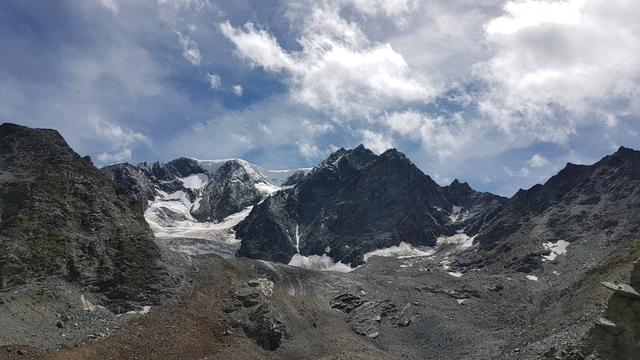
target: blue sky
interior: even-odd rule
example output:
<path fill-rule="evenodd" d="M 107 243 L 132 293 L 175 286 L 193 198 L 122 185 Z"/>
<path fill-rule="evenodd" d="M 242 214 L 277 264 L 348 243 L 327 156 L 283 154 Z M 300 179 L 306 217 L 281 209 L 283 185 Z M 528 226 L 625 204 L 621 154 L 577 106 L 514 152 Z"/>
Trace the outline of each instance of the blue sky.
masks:
<path fill-rule="evenodd" d="M 622 145 L 640 149 L 640 22 L 640 2 L 628 0 L 513 0 L 432 0 L 310 0 L 288 1 L 258 0 L 219 1 L 213 0 L 4 0 L 0 4 L 0 121 L 58 129 L 79 153 L 90 156 L 98 166 L 116 162 L 168 160 L 180 156 L 207 158 L 241 157 L 268 168 L 311 167 L 338 147 L 354 147 L 361 142 L 378 152 L 393 146 L 406 153 L 422 170 L 444 185 L 457 177 L 482 190 L 508 195 L 547 179 L 569 162 L 590 164 Z"/>

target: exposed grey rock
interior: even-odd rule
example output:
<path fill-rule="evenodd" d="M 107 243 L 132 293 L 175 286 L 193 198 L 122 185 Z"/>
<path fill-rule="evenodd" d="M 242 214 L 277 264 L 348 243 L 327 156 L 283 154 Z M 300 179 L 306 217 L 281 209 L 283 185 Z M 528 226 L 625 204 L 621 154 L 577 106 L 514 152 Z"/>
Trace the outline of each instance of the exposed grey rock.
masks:
<path fill-rule="evenodd" d="M 396 245 L 403 241 L 416 245 L 433 246 L 440 235 L 451 235 L 459 231 L 475 231 L 486 213 L 506 200 L 495 195 L 478 193 L 454 182 L 450 187 L 442 188 L 410 162 L 404 155 L 393 148 L 378 156 L 361 146 L 351 150 L 339 149 L 299 181 L 293 188 L 278 192 L 255 207 L 251 214 L 235 228 L 237 236 L 243 241 L 238 254 L 243 256 L 287 263 L 295 253 L 299 252 L 304 255 L 329 255 L 335 260 L 355 266 L 363 263 L 363 255 L 367 252 L 380 248 Z M 449 219 L 455 207 L 465 207 L 465 221 L 453 222 Z"/>
<path fill-rule="evenodd" d="M 59 133 L 53 130 L 28 128 L 7 123 L 0 125 L 0 252 L 0 289 L 56 275 L 78 283 L 96 285 L 114 299 L 150 300 L 150 294 L 155 293 L 165 279 L 166 273 L 158 263 L 160 253 L 153 241 L 153 235 L 144 220 L 139 205 L 118 192 L 112 181 L 95 167 L 87 157 L 81 157 L 70 148 Z"/>
<path fill-rule="evenodd" d="M 640 152 L 621 147 L 616 153 L 605 157 L 593 165 L 579 165 L 569 164 L 556 175 L 552 177 L 543 185 L 538 184 L 527 190 L 521 190 L 501 206 L 487 214 L 475 240 L 479 247 L 478 251 L 458 259 L 458 263 L 482 268 L 499 273 L 505 269 L 527 272 L 550 271 L 548 264 L 552 263 L 559 272 L 564 265 L 577 269 L 579 264 L 594 266 L 616 249 L 620 249 L 629 244 L 640 231 L 640 212 L 632 210 L 640 208 Z M 569 243 L 568 251 L 572 256 L 559 255 L 553 262 L 545 260 L 542 255 L 549 255 L 550 251 L 542 247 L 544 243 L 556 243 L 561 240 Z M 567 264 L 568 260 L 575 263 Z"/>
<path fill-rule="evenodd" d="M 266 306 L 262 305 L 255 309 L 249 314 L 248 321 L 244 323 L 242 327 L 246 335 L 253 340 L 264 349 L 272 351 L 278 349 L 288 334 L 285 325 L 277 315 Z"/>
<path fill-rule="evenodd" d="M 640 299 L 640 293 L 637 292 L 634 288 L 627 284 L 620 283 L 606 282 L 602 282 L 602 285 L 609 289 L 613 290 L 618 294 L 632 298 L 639 299 Z"/>
<path fill-rule="evenodd" d="M 348 315 L 347 319 L 355 333 L 372 338 L 377 338 L 380 334 L 380 325 L 383 320 L 388 321 L 392 327 L 406 327 L 410 325 L 412 320 L 405 314 L 409 304 L 403 309 L 399 310 L 395 304 L 389 300 L 368 300 L 363 297 L 349 293 L 343 293 L 334 297 L 330 302 L 331 307 L 341 311 Z"/>

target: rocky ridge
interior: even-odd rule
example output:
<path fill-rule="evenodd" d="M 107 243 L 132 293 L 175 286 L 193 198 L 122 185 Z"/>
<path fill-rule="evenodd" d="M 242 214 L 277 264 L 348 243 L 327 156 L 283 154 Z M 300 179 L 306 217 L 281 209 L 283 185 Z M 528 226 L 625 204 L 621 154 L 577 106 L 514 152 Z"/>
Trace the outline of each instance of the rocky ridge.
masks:
<path fill-rule="evenodd" d="M 237 237 L 243 240 L 238 254 L 248 257 L 288 263 L 295 254 L 328 256 L 335 260 L 355 266 L 364 263 L 364 253 L 406 242 L 415 246 L 434 246 L 439 237 L 465 233 L 471 237 L 479 230 L 484 216 L 507 200 L 492 194 L 476 192 L 467 185 L 455 181 L 450 186 L 442 187 L 421 171 L 403 154 L 392 148 L 378 156 L 361 145 L 351 150 L 341 149 L 332 154 L 291 188 L 276 193 L 254 208 L 250 215 L 235 228 Z"/>
<path fill-rule="evenodd" d="M 173 285 L 160 263 L 160 252 L 153 241 L 153 235 L 135 202 L 120 192 L 108 177 L 95 168 L 90 159 L 81 157 L 70 148 L 59 133 L 54 130 L 37 129 L 7 123 L 0 125 L 0 286 L 4 289 L 50 277 L 58 276 L 75 283 L 92 286 L 108 295 L 112 300 L 123 299 L 152 302 L 155 295 Z"/>

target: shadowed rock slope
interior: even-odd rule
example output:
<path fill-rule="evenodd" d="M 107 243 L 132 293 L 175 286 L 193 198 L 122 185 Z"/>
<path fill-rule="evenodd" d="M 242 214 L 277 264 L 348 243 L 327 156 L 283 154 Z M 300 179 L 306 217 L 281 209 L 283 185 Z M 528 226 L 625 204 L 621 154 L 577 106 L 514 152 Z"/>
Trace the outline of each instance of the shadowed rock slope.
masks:
<path fill-rule="evenodd" d="M 521 190 L 497 210 L 487 217 L 476 239 L 480 249 L 466 258 L 479 267 L 486 267 L 493 272 L 500 272 L 508 269 L 524 272 L 540 272 L 552 267 L 557 271 L 562 271 L 564 267 L 586 269 L 597 265 L 614 251 L 628 245 L 640 231 L 640 152 L 621 147 L 617 152 L 604 158 L 593 165 L 568 165 L 543 185 L 536 185 L 528 190 Z M 562 254 L 554 255 L 554 244 L 560 244 L 573 255 L 569 259 Z"/>
<path fill-rule="evenodd" d="M 77 283 L 95 285 L 114 298 L 141 299 L 154 292 L 163 277 L 163 269 L 157 265 L 160 254 L 153 241 L 153 235 L 143 218 L 139 205 L 118 192 L 110 179 L 94 167 L 89 158 L 82 158 L 71 149 L 56 130 L 36 129 L 5 123 L 0 126 L 0 287 L 6 288 L 51 276 L 60 276 Z"/>
<path fill-rule="evenodd" d="M 441 187 L 421 171 L 403 154 L 392 148 L 378 156 L 361 145 L 353 150 L 340 149 L 297 182 L 293 188 L 277 192 L 255 207 L 249 216 L 235 228 L 237 237 L 243 240 L 238 254 L 242 256 L 288 263 L 295 253 L 306 255 L 328 255 L 336 261 L 358 265 L 363 262 L 363 256 L 366 252 L 398 244 L 403 241 L 415 245 L 435 245 L 437 238 L 442 235 L 450 235 L 462 230 L 472 236 L 479 227 L 477 220 L 506 200 L 496 195 L 479 193 L 456 181 L 449 187 Z"/>

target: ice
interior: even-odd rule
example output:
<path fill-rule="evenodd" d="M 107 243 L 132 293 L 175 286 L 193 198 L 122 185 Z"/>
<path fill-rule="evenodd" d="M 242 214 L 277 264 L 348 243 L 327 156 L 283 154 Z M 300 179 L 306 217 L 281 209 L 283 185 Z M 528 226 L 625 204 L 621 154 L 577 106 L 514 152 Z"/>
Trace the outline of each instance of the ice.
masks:
<path fill-rule="evenodd" d="M 387 257 L 394 257 L 403 258 L 418 257 L 429 256 L 435 253 L 434 249 L 429 247 L 425 247 L 417 248 L 405 242 L 401 242 L 399 245 L 381 249 L 375 250 L 364 254 L 364 262 L 368 261 L 369 258 L 374 256 Z"/>
<path fill-rule="evenodd" d="M 324 271 L 328 271 L 349 272 L 353 270 L 349 264 L 344 264 L 340 262 L 335 263 L 332 258 L 326 255 L 319 256 L 319 255 L 304 256 L 300 254 L 295 254 L 289 263 L 289 265 L 304 268 Z"/>
<path fill-rule="evenodd" d="M 472 247 L 475 236 L 471 237 L 463 233 L 458 233 L 451 236 L 441 236 L 437 238 L 436 245 L 447 245 L 452 244 L 457 245 L 462 248 L 467 248 Z"/>
<path fill-rule="evenodd" d="M 204 239 L 219 238 L 219 236 L 212 236 L 212 234 L 217 234 L 221 231 L 227 231 L 231 229 L 249 215 L 252 209 L 252 205 L 241 211 L 229 216 L 219 223 L 209 222 L 199 222 L 192 220 L 175 221 L 168 225 L 161 224 L 156 220 L 157 216 L 154 214 L 150 214 L 151 206 L 145 213 L 145 217 L 156 237 L 177 237 L 199 239 Z M 225 242 L 231 244 L 236 244 L 240 242 L 233 234 L 229 234 Z"/>
<path fill-rule="evenodd" d="M 255 184 L 256 189 L 261 192 L 261 193 L 266 195 L 270 195 L 282 189 L 278 186 L 264 182 L 259 182 Z"/>
<path fill-rule="evenodd" d="M 203 169 L 204 169 L 210 174 L 216 174 L 223 165 L 230 161 L 236 161 L 241 164 L 254 179 L 262 179 L 265 183 L 276 186 L 281 186 L 290 176 L 299 171 L 306 173 L 310 171 L 310 168 L 287 169 L 283 170 L 274 170 L 266 169 L 242 159 L 234 158 L 227 158 L 229 159 L 209 160 L 201 160 L 195 159 Z"/>
<path fill-rule="evenodd" d="M 204 188 L 208 182 L 209 178 L 206 174 L 193 174 L 186 177 L 178 179 L 183 183 L 184 187 L 188 189 L 197 190 Z"/>

